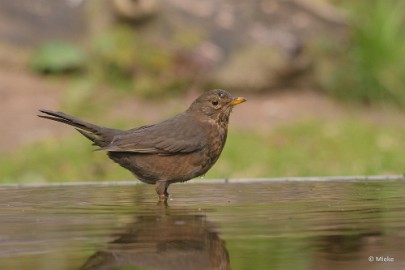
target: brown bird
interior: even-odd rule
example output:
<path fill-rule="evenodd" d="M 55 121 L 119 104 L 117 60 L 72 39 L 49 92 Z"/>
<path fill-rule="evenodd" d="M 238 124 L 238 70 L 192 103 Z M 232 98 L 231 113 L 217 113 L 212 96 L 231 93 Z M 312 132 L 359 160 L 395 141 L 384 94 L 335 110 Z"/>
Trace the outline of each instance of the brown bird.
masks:
<path fill-rule="evenodd" d="M 64 123 L 75 127 L 83 135 L 99 147 L 96 151 L 107 151 L 110 158 L 118 164 L 132 172 L 137 178 L 146 183 L 155 185 L 155 189 L 161 200 L 166 200 L 169 195 L 167 189 L 171 183 L 187 181 L 191 179 L 205 174 L 214 164 L 218 159 L 225 144 L 229 119 L 233 106 L 246 101 L 243 97 L 233 97 L 225 90 L 215 89 L 204 93 L 194 101 L 186 111 L 166 120 L 156 124 L 143 126 L 128 130 L 121 130 L 103 127 L 86 122 L 61 112 L 55 112 L 48 110 L 39 110 L 46 115 L 37 116 Z"/>

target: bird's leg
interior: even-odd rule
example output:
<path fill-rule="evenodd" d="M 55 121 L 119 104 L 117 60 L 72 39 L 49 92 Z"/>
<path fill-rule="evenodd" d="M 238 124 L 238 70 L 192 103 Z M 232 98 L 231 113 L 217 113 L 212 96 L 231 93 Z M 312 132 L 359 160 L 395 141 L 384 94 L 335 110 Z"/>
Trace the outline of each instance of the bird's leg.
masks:
<path fill-rule="evenodd" d="M 155 189 L 159 197 L 160 202 L 161 201 L 164 201 L 168 199 L 169 198 L 169 194 L 167 190 L 169 185 L 169 182 L 164 180 L 158 180 L 155 184 Z"/>

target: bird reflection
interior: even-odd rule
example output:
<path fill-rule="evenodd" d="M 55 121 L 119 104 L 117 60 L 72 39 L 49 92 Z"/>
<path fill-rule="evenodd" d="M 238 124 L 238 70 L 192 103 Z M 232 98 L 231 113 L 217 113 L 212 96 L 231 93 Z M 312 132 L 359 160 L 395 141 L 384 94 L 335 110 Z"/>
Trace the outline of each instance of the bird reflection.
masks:
<path fill-rule="evenodd" d="M 129 227 L 125 233 L 119 235 L 117 239 L 107 244 L 106 248 L 93 254 L 82 267 L 82 270 L 132 269 L 133 266 L 137 269 L 174 269 L 178 270 L 185 269 L 230 269 L 229 256 L 225 246 L 225 242 L 220 239 L 213 223 L 208 221 L 205 215 L 196 214 L 186 210 L 173 210 L 164 205 L 158 205 L 156 212 L 149 214 L 141 215 L 137 215 L 135 221 Z"/>

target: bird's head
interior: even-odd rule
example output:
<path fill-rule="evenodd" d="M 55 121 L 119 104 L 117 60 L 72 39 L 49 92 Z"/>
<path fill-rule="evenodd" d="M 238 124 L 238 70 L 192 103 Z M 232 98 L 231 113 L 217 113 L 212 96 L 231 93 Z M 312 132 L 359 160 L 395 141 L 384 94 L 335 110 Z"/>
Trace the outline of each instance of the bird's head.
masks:
<path fill-rule="evenodd" d="M 214 89 L 216 90 L 211 90 L 204 93 L 194 101 L 191 105 L 188 110 L 189 112 L 196 113 L 203 116 L 213 120 L 219 123 L 227 123 L 231 112 L 233 107 L 236 105 L 246 101 L 246 99 L 242 97 L 233 97 L 231 94 L 224 90 L 218 89 Z"/>

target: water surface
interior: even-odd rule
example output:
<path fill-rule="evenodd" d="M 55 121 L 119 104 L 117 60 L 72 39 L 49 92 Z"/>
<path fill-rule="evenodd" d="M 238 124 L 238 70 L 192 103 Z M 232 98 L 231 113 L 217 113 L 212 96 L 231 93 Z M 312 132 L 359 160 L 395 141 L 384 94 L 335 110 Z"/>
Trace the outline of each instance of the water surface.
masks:
<path fill-rule="evenodd" d="M 178 184 L 170 186 L 170 191 L 173 196 L 166 204 L 157 202 L 153 186 L 145 185 L 80 185 L 28 187 L 0 187 L 0 269 L 115 269 L 329 269 L 405 269 L 405 182 L 392 181 L 346 181 L 280 182 L 268 181 L 245 183 Z"/>

